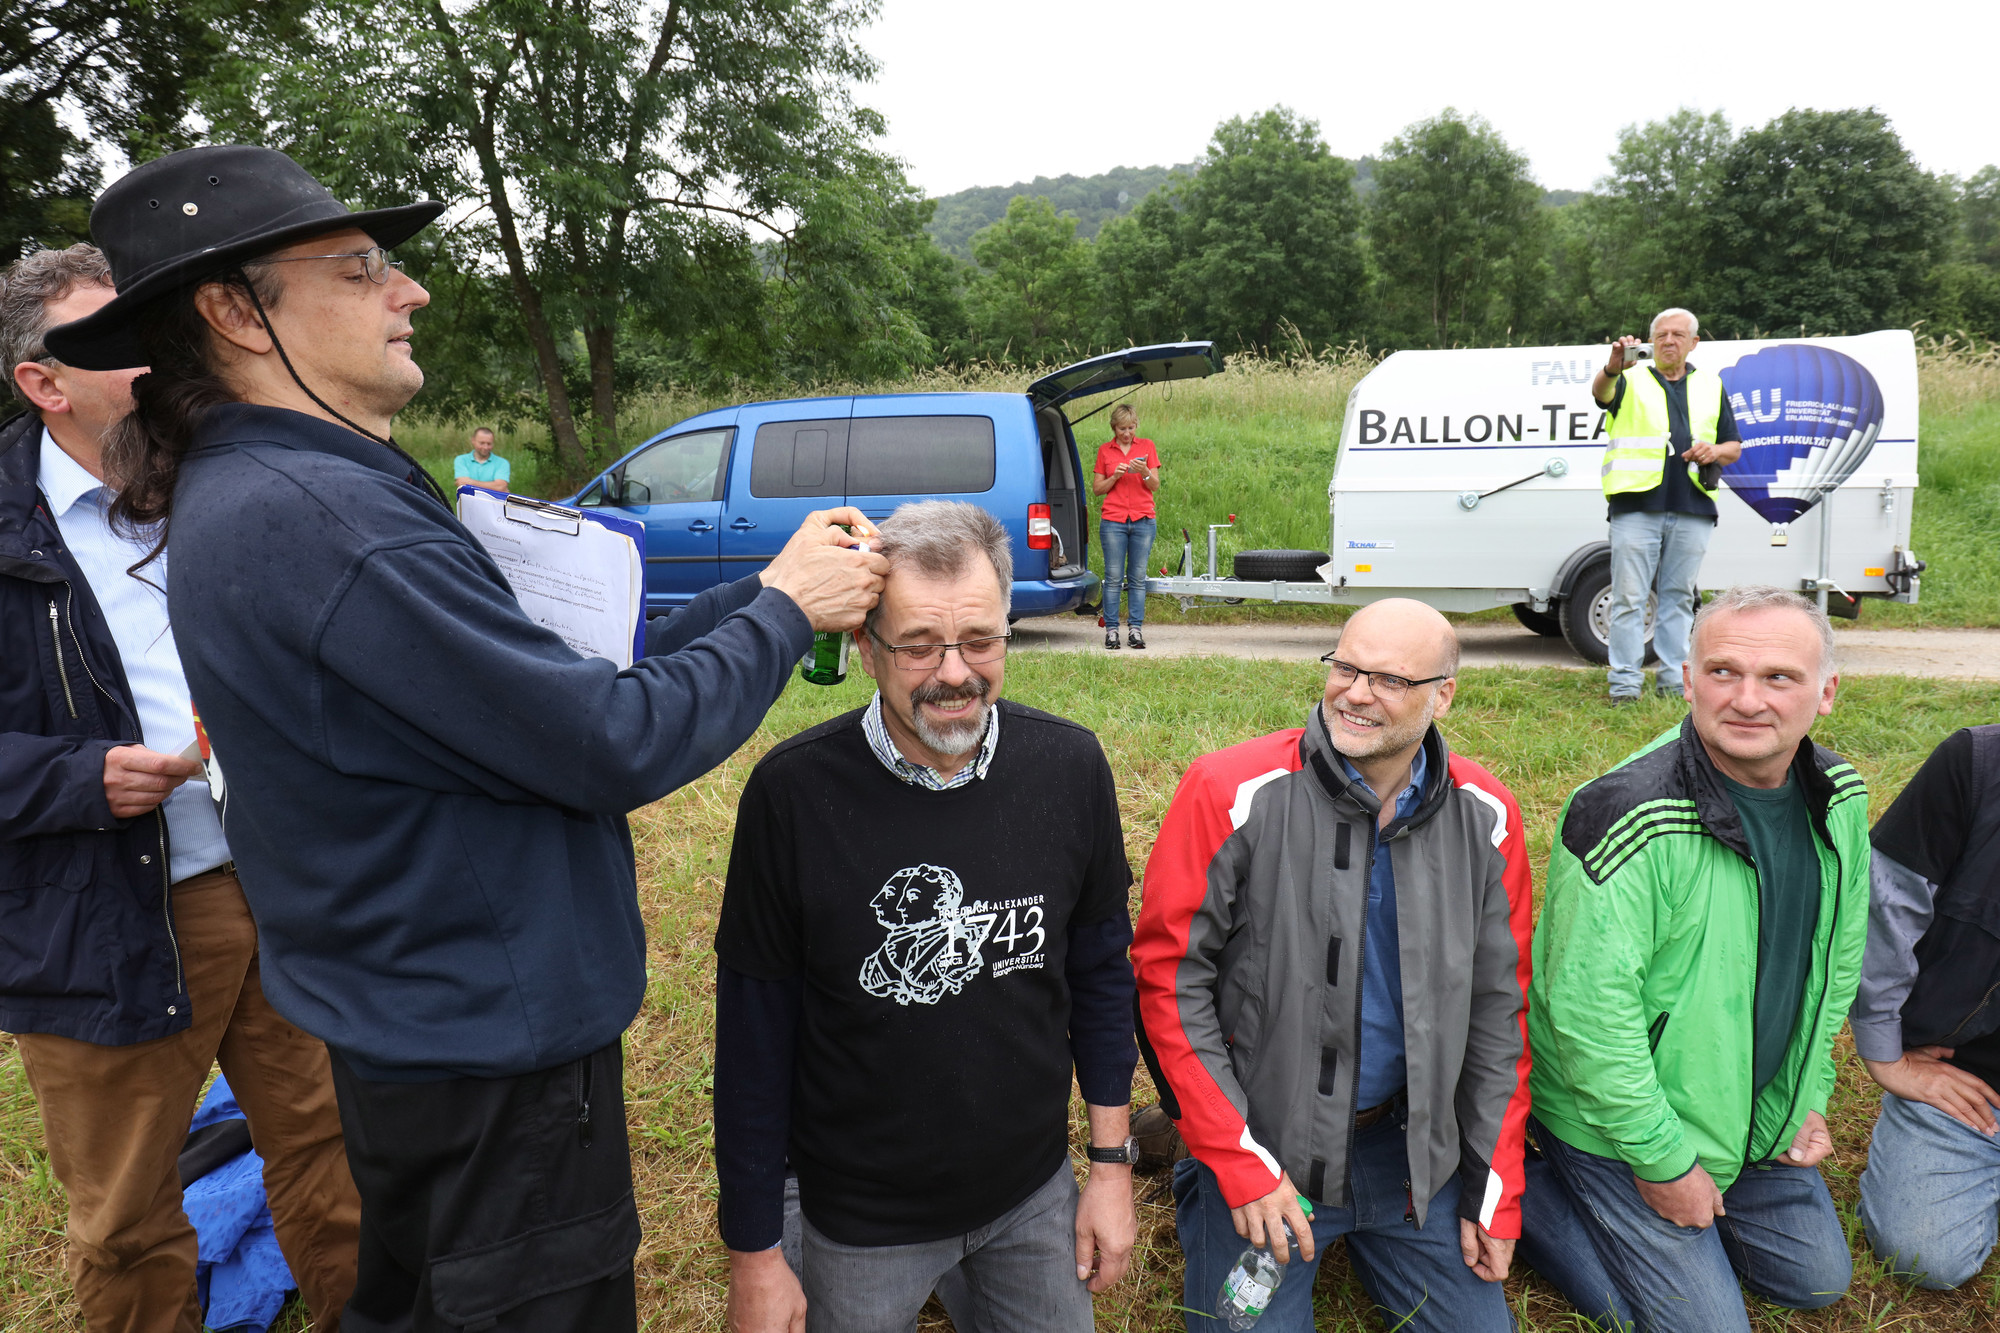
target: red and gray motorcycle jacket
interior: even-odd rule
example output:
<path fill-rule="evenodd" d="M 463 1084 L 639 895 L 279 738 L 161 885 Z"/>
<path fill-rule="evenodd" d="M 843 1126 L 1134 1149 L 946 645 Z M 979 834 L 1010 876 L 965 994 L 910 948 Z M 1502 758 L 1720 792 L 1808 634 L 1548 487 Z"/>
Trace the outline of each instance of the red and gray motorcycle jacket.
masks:
<path fill-rule="evenodd" d="M 1195 1157 L 1215 1172 L 1228 1205 L 1241 1206 L 1276 1189 L 1281 1168 L 1315 1201 L 1346 1207 L 1361 1028 L 1361 968 L 1370 868 L 1376 856 L 1394 857 L 1406 1049 L 1411 1203 L 1418 1225 L 1451 1171 L 1461 1176 L 1460 1213 L 1499 1238 L 1518 1238 L 1530 1061 L 1525 1025 L 1531 958 L 1531 876 L 1519 807 L 1510 792 L 1478 763 L 1450 754 L 1435 726 L 1425 736 L 1428 778 L 1415 813 L 1378 831 L 1379 800 L 1365 784 L 1349 780 L 1315 706 L 1305 728 L 1282 731 L 1204 756 L 1183 777 L 1147 864 L 1134 946 L 1141 1045 L 1166 1108 Z"/>

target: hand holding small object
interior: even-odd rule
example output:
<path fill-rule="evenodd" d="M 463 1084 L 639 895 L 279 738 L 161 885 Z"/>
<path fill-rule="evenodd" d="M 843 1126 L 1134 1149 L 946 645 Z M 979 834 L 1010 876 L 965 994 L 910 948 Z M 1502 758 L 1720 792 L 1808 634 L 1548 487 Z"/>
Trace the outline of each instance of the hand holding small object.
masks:
<path fill-rule="evenodd" d="M 126 745 L 110 749 L 105 754 L 103 780 L 108 804 L 115 819 L 130 819 L 150 811 L 162 803 L 171 792 L 187 780 L 201 776 L 202 768 L 198 762 L 151 750 L 141 745 Z"/>

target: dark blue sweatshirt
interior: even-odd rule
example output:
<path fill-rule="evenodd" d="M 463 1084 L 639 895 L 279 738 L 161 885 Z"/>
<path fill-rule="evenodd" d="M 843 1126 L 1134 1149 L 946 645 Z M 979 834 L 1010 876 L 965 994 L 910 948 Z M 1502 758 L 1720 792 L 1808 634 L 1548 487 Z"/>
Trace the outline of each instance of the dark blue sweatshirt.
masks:
<path fill-rule="evenodd" d="M 176 485 L 168 601 L 190 686 L 229 787 L 225 826 L 259 930 L 263 986 L 282 1015 L 335 1048 L 364 1078 L 399 1081 L 516 1075 L 563 1063 L 614 1042 L 636 1014 L 644 991 L 644 942 L 626 814 L 706 772 L 750 737 L 810 643 L 810 626 L 794 602 L 753 577 L 712 590 L 649 632 L 648 656 L 626 671 L 577 654 L 522 613 L 500 569 L 391 451 L 344 428 L 287 410 L 233 404 L 210 413 Z"/>

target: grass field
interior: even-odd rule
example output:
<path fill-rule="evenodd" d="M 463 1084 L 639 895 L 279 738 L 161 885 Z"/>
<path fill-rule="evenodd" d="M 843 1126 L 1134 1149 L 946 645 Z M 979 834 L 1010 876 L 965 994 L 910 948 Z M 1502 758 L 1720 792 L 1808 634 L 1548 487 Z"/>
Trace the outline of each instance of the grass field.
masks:
<path fill-rule="evenodd" d="M 651 981 L 643 1009 L 627 1037 L 629 1112 L 645 1235 L 639 1270 L 644 1327 L 688 1333 L 722 1327 L 724 1258 L 715 1234 L 710 1102 L 713 958 L 711 945 L 737 794 L 754 759 L 776 741 L 867 698 L 859 678 L 829 690 L 794 681 L 755 738 L 720 769 L 633 817 L 643 907 L 649 930 Z M 1314 666 L 1215 659 L 1130 660 L 1053 653 L 1018 655 L 1010 665 L 1008 695 L 1085 722 L 1102 737 L 1118 780 L 1129 857 L 1139 871 L 1182 770 L 1197 754 L 1300 721 L 1322 686 Z M 1466 672 L 1447 731 L 1455 747 L 1488 765 L 1522 801 L 1539 884 L 1557 811 L 1567 793 L 1674 720 L 1665 703 L 1608 713 L 1588 672 L 1490 669 Z M 76 1330 L 61 1269 L 61 1194 L 47 1170 L 33 1104 L 10 1043 L 0 1048 L 0 1331 Z M 1856 1247 L 1857 1278 L 1850 1298 L 1818 1315 L 1759 1314 L 1758 1329 L 1939 1333 L 2000 1327 L 2000 1262 L 1959 1294 L 1915 1294 L 1882 1277 L 1859 1243 L 1852 1212 L 1874 1104 L 1865 1076 L 1843 1041 L 1841 1078 L 1831 1117 L 1838 1146 L 1826 1172 Z M 1871 808 L 1878 814 L 1939 739 L 1958 726 L 2000 714 L 2000 685 L 1870 678 L 1852 681 L 1816 735 L 1852 759 L 1871 783 Z M 1180 1262 L 1159 1180 L 1140 1178 L 1142 1232 L 1132 1277 L 1098 1301 L 1100 1329 L 1152 1330 L 1178 1327 Z M 1326 1264 L 1319 1289 L 1321 1329 L 1378 1328 L 1339 1254 Z M 1530 1277 L 1510 1280 L 1509 1296 L 1534 1333 L 1577 1327 L 1550 1290 Z M 1153 1100 L 1142 1066 L 1136 1100 Z M 294 1310 L 284 1328 L 303 1328 Z"/>
<path fill-rule="evenodd" d="M 1238 515 L 1238 526 L 1219 535 L 1219 567 L 1225 574 L 1234 551 L 1257 548 L 1324 549 L 1327 537 L 1326 494 L 1347 394 L 1374 363 L 1365 353 L 1335 353 L 1283 363 L 1236 357 L 1218 377 L 1149 388 L 1132 397 L 1141 414 L 1141 432 L 1159 442 L 1167 480 L 1158 498 L 1159 536 L 1150 567 L 1178 566 L 1180 529 L 1194 536 L 1198 570 L 1206 565 L 1205 525 Z M 1921 355 L 1921 483 L 1915 499 L 1912 545 L 1930 564 L 1917 607 L 1869 601 L 1859 624 L 1877 627 L 2000 626 L 2000 486 L 2000 356 L 1929 343 Z M 627 410 L 621 431 L 628 447 L 688 416 L 739 400 L 713 396 L 674 395 L 639 400 Z M 463 426 L 413 422 L 400 433 L 403 443 L 447 481 L 451 457 L 465 449 Z M 964 375 L 938 374 L 871 389 L 886 392 L 965 388 L 1021 390 L 1032 376 L 1026 372 L 982 368 Z M 543 495 L 532 448 L 546 431 L 502 429 L 499 451 L 512 459 L 518 492 Z M 1248 606 L 1200 608 L 1186 615 L 1206 620 L 1329 619 L 1326 608 Z M 1076 429 L 1086 468 L 1109 431 L 1102 412 Z M 1186 618 L 1174 602 L 1153 598 L 1147 616 L 1165 624 Z M 1481 614 L 1481 618 L 1512 620 L 1505 608 Z M 1092 567 L 1103 571 L 1093 536 Z"/>

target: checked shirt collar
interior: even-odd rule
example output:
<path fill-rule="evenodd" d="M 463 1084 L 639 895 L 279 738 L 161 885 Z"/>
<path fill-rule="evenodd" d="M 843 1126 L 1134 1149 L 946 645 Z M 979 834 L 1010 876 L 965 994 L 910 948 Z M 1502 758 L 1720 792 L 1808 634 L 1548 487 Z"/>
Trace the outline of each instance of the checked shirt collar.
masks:
<path fill-rule="evenodd" d="M 1000 711 L 997 700 L 988 708 L 987 721 L 977 757 L 949 779 L 943 779 L 935 768 L 908 760 L 896 746 L 883 721 L 881 696 L 878 689 L 863 715 L 862 726 L 871 750 L 890 772 L 908 784 L 933 791 L 948 791 L 985 777 L 997 748 Z"/>

